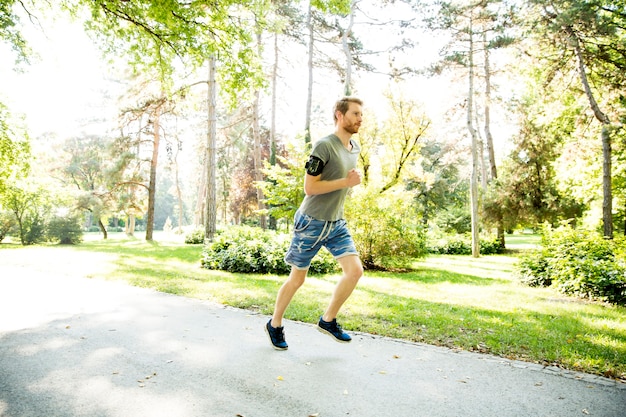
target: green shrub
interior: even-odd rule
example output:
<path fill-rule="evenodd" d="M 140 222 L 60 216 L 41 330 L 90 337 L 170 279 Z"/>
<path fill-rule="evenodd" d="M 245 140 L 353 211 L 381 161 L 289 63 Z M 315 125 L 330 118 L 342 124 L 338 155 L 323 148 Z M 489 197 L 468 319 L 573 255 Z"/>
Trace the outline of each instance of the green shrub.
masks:
<path fill-rule="evenodd" d="M 184 242 L 187 244 L 200 244 L 204 243 L 204 229 L 200 228 L 196 228 L 185 236 Z"/>
<path fill-rule="evenodd" d="M 522 283 L 532 287 L 546 287 L 552 285 L 552 278 L 548 271 L 548 263 L 546 254 L 542 251 L 535 251 L 522 257 L 518 265 L 518 272 Z"/>
<path fill-rule="evenodd" d="M 31 245 L 45 241 L 46 229 L 45 218 L 39 213 L 35 211 L 26 214 L 22 222 L 21 234 L 21 238 L 23 245 Z"/>
<path fill-rule="evenodd" d="M 410 193 L 392 193 L 382 194 L 377 191 L 365 190 L 355 191 L 345 205 L 346 218 L 357 249 L 366 268 L 408 267 L 416 258 L 424 257 L 427 253 L 425 233 L 421 221 L 411 214 L 411 201 L 413 197 Z"/>
<path fill-rule="evenodd" d="M 546 227 L 542 234 L 542 251 L 537 251 L 522 258 L 519 265 L 519 272 L 522 282 L 531 285 L 553 285 L 561 292 L 568 295 L 605 301 L 618 304 L 626 304 L 626 257 L 624 256 L 623 239 L 609 240 L 594 232 L 574 229 L 569 226 L 563 226 L 555 230 Z"/>
<path fill-rule="evenodd" d="M 80 223 L 80 219 L 75 216 L 70 216 L 62 217 L 58 216 L 53 218 L 49 221 L 47 234 L 50 241 L 55 241 L 61 244 L 78 244 L 82 241 L 83 233 Z"/>
<path fill-rule="evenodd" d="M 472 250 L 471 235 L 467 234 L 451 234 L 443 237 L 431 239 L 431 242 L 428 246 L 428 252 L 432 254 L 455 255 L 472 255 Z M 480 254 L 484 255 L 499 254 L 504 253 L 504 248 L 496 237 L 481 237 L 479 242 L 480 246 Z"/>
<path fill-rule="evenodd" d="M 292 268 L 283 261 L 290 242 L 290 236 L 247 226 L 238 226 L 229 228 L 205 245 L 203 252 L 201 263 L 204 268 L 211 269 L 216 269 L 239 273 L 257 273 L 288 274 Z M 332 272 L 337 269 L 337 263 L 327 251 L 321 250 L 311 263 L 310 272 L 322 274 Z"/>

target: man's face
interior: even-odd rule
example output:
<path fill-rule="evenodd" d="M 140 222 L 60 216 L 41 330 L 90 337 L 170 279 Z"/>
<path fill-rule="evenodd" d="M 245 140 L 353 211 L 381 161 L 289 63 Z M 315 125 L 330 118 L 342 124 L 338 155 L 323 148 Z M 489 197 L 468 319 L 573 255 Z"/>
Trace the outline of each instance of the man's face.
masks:
<path fill-rule="evenodd" d="M 351 134 L 356 134 L 358 131 L 362 122 L 362 106 L 357 103 L 350 102 L 348 110 L 344 116 L 339 113 L 339 119 L 340 127 L 346 131 Z"/>

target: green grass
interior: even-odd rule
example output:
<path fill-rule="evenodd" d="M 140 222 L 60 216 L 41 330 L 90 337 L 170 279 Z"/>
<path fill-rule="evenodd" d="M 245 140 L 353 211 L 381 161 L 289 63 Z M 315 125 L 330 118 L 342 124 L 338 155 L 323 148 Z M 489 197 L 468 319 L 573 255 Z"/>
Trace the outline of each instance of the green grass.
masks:
<path fill-rule="evenodd" d="M 568 298 L 549 288 L 531 288 L 520 285 L 514 277 L 516 253 L 526 245 L 537 245 L 538 239 L 522 236 L 512 255 L 484 256 L 476 259 L 468 256 L 432 256 L 414 264 L 415 271 L 403 273 L 367 271 L 353 294 L 340 313 L 340 323 L 347 329 L 453 348 L 488 353 L 508 358 L 562 367 L 626 381 L 626 308 Z M 145 242 L 142 238 L 130 239 L 113 234 L 107 241 L 90 238 L 77 247 L 50 247 L 50 250 L 71 251 L 76 257 L 85 251 L 107 255 L 108 267 L 88 275 L 97 278 L 122 280 L 134 285 L 183 296 L 205 299 L 265 314 L 271 314 L 276 294 L 285 276 L 233 274 L 221 271 L 211 271 L 200 268 L 201 245 L 187 245 L 155 235 L 156 242 Z M 306 322 L 315 322 L 328 301 L 336 281 L 336 276 L 310 276 L 295 297 L 286 314 L 286 318 Z"/>

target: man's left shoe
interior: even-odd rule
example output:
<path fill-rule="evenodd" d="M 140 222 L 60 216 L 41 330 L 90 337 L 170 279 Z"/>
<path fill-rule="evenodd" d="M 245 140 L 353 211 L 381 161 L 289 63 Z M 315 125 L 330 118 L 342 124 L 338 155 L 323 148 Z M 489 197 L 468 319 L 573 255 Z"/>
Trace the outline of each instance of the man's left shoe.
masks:
<path fill-rule="evenodd" d="M 351 336 L 344 332 L 340 326 L 335 319 L 329 322 L 324 321 L 322 317 L 320 317 L 317 328 L 320 332 L 326 334 L 330 336 L 335 340 L 339 342 L 346 343 L 352 340 Z"/>

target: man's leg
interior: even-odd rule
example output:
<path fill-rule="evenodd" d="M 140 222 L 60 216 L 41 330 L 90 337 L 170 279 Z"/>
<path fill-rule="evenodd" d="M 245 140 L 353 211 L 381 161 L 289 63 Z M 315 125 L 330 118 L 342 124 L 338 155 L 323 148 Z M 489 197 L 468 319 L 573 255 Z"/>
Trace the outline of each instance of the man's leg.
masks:
<path fill-rule="evenodd" d="M 281 287 L 277 294 L 274 311 L 271 322 L 271 327 L 281 327 L 284 314 L 294 295 L 304 282 L 308 271 L 308 269 L 302 270 L 292 267 L 290 274 L 288 278 Z"/>
<path fill-rule="evenodd" d="M 336 286 L 330 302 L 322 317 L 324 321 L 329 322 L 336 318 L 337 314 L 344 303 L 352 293 L 363 273 L 363 268 L 360 259 L 357 255 L 348 255 L 338 259 L 342 269 L 343 274 Z"/>

